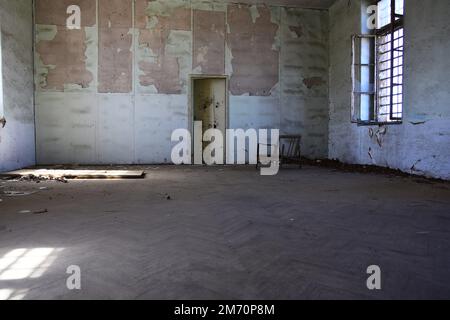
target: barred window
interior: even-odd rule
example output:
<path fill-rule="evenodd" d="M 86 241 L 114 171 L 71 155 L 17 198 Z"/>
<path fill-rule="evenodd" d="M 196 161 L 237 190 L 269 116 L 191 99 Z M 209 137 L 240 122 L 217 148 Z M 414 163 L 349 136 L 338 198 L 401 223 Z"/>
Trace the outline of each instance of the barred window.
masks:
<path fill-rule="evenodd" d="M 370 34 L 354 35 L 352 43 L 352 79 L 353 83 L 352 106 L 352 121 L 361 124 L 401 123 L 403 116 L 403 102 L 404 30 L 403 26 L 404 0 L 378 0 L 377 5 L 377 21 L 375 30 Z"/>
<path fill-rule="evenodd" d="M 378 2 L 378 27 L 376 32 L 377 62 L 377 100 L 377 110 L 378 122 L 398 122 L 402 120 L 403 114 L 403 69 L 404 61 L 403 57 L 404 47 L 403 8 L 403 0 L 382 0 Z"/>

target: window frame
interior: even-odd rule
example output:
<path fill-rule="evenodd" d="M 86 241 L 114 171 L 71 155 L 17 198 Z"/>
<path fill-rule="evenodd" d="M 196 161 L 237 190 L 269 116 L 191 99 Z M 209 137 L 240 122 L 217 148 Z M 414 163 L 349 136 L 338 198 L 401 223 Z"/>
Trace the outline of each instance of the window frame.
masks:
<path fill-rule="evenodd" d="M 373 79 L 373 90 L 365 91 L 361 90 L 361 72 L 363 67 L 372 67 L 373 69 L 374 77 L 376 77 L 377 63 L 375 59 L 373 63 L 361 63 L 362 57 L 361 55 L 362 51 L 362 43 L 363 39 L 367 39 L 371 41 L 375 44 L 376 42 L 376 34 L 358 34 L 352 36 L 351 61 L 352 61 L 351 72 L 352 86 L 351 109 L 351 122 L 359 124 L 373 124 L 377 121 L 372 119 L 366 120 L 361 120 L 361 99 L 362 95 L 366 95 L 373 96 L 374 100 L 371 113 L 376 114 L 376 109 L 377 89 L 376 78 Z M 358 107 L 356 104 L 356 96 L 359 96 L 358 100 L 360 101 Z M 376 57 L 376 45 L 373 53 Z M 356 46 L 358 42 L 360 46 Z M 360 62 L 356 62 L 358 58 Z M 369 82 L 368 86 L 370 86 Z"/>

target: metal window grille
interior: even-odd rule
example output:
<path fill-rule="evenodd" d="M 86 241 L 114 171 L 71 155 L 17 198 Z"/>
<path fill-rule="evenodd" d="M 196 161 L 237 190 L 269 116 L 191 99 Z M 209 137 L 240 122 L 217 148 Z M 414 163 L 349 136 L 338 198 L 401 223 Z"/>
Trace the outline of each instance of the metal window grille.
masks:
<path fill-rule="evenodd" d="M 398 122 L 402 120 L 403 116 L 403 72 L 404 61 L 403 57 L 404 49 L 403 8 L 403 0 L 382 0 L 378 2 L 380 7 L 386 6 L 386 2 L 390 1 L 390 7 L 387 8 L 390 13 L 389 23 L 383 23 L 376 33 L 377 61 L 377 96 L 376 103 L 378 122 Z M 380 21 L 386 21 L 386 18 L 382 16 Z"/>

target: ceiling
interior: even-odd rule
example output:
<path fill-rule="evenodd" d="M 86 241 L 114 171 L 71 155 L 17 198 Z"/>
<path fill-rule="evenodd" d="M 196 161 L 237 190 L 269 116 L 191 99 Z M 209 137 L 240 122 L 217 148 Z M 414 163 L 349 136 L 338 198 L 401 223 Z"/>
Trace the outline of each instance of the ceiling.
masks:
<path fill-rule="evenodd" d="M 233 2 L 246 3 L 251 4 L 262 3 L 270 5 L 277 5 L 295 7 L 309 8 L 324 9 L 328 9 L 336 0 L 226 0 L 229 2 Z"/>

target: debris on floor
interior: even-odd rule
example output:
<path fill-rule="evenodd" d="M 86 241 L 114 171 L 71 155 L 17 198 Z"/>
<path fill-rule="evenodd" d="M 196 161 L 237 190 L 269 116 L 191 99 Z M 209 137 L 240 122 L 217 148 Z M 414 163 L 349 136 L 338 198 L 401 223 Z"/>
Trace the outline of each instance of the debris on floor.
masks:
<path fill-rule="evenodd" d="M 302 161 L 307 165 L 318 167 L 322 167 L 336 170 L 344 172 L 359 173 L 372 173 L 381 174 L 398 177 L 402 177 L 415 179 L 415 182 L 427 184 L 441 183 L 448 184 L 448 181 L 439 179 L 425 177 L 425 176 L 418 175 L 404 172 L 398 169 L 394 169 L 373 165 L 369 165 L 349 164 L 341 162 L 338 160 L 322 159 L 310 160 L 312 159 L 303 158 Z"/>
<path fill-rule="evenodd" d="M 3 194 L 8 197 L 26 196 L 31 195 L 36 193 L 36 191 L 4 191 Z"/>
<path fill-rule="evenodd" d="M 0 174 L 0 177 L 17 179 L 20 181 L 33 181 L 37 182 L 49 180 L 53 180 L 66 183 L 68 179 L 140 179 L 145 177 L 145 172 L 140 170 L 82 170 L 38 169 L 24 169 Z"/>
<path fill-rule="evenodd" d="M 161 193 L 158 195 L 161 195 L 164 199 L 168 200 L 172 200 L 172 197 L 167 193 Z"/>
<path fill-rule="evenodd" d="M 67 179 L 63 177 L 55 177 L 51 175 L 41 175 L 37 176 L 33 174 L 29 174 L 29 175 L 22 176 L 17 180 L 22 182 L 26 181 L 39 183 L 42 181 L 55 181 L 64 183 L 68 183 Z"/>
<path fill-rule="evenodd" d="M 48 209 L 44 209 L 42 210 L 34 211 L 31 213 L 36 214 L 41 214 L 48 213 Z"/>
<path fill-rule="evenodd" d="M 40 214 L 47 213 L 48 211 L 48 209 L 43 209 L 34 211 L 29 210 L 25 210 L 19 211 L 19 214 Z"/>

